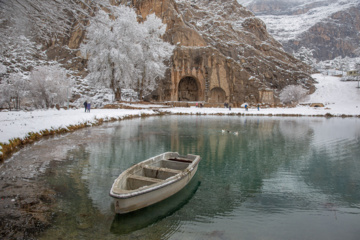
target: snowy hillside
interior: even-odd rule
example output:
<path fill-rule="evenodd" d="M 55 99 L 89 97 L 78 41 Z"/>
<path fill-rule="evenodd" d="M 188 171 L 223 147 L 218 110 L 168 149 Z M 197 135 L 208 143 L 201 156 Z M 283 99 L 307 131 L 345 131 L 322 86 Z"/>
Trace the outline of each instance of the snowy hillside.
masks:
<path fill-rule="evenodd" d="M 313 77 L 319 82 L 315 85 L 317 90 L 311 95 L 308 102 L 313 103 L 323 103 L 327 107 L 337 111 L 345 110 L 349 112 L 353 111 L 359 113 L 360 111 L 360 88 L 357 87 L 359 83 L 355 81 L 349 82 L 345 82 L 341 81 L 339 77 L 328 76 L 320 74 L 314 74 Z"/>
<path fill-rule="evenodd" d="M 262 19 L 266 23 L 268 31 L 280 42 L 288 41 L 294 39 L 302 33 L 306 31 L 317 23 L 329 17 L 334 13 L 353 7 L 359 4 L 359 0 L 322 0 L 318 1 L 308 0 L 295 0 L 291 1 L 277 0 L 268 1 L 264 0 L 236 0 L 242 5 L 252 10 L 252 6 L 261 2 L 274 2 L 282 4 L 282 3 L 291 4 L 292 8 L 282 9 L 278 9 L 278 12 L 271 13 L 267 12 L 262 13 L 260 12 L 256 13 L 256 16 Z"/>

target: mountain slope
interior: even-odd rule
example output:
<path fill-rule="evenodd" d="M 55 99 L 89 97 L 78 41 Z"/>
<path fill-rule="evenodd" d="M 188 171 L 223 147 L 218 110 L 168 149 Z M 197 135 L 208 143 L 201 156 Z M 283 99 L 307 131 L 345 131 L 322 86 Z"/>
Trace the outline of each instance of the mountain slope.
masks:
<path fill-rule="evenodd" d="M 313 92 L 313 80 L 309 74 L 309 67 L 284 51 L 279 43 L 267 32 L 265 24 L 245 8 L 241 7 L 236 1 L 220 0 L 209 1 L 205 0 L 166 0 L 162 1 L 148 0 L 141 1 L 131 1 L 130 6 L 136 10 L 140 20 L 146 19 L 148 15 L 154 13 L 168 26 L 163 39 L 176 46 L 169 69 L 164 79 L 159 79 L 157 88 L 148 99 L 155 101 L 202 101 L 216 103 L 228 101 L 240 106 L 243 102 L 267 102 L 272 105 L 277 103 L 276 95 L 284 87 L 290 84 L 300 84 Z M 81 41 L 73 43 L 72 39 L 82 39 L 72 35 L 69 40 L 68 45 L 77 48 Z"/>
<path fill-rule="evenodd" d="M 279 41 L 283 44 L 284 48 L 289 52 L 297 51 L 302 46 L 310 49 L 314 49 L 314 57 L 320 60 L 332 59 L 338 56 L 346 56 L 353 57 L 357 55 L 360 49 L 359 40 L 360 42 L 360 2 L 357 0 L 321 0 L 317 1 L 303 0 L 295 0 L 291 1 L 279 0 L 238 0 L 239 3 L 247 7 L 266 23 L 270 33 Z"/>
<path fill-rule="evenodd" d="M 162 39 L 176 46 L 171 59 L 168 63 L 168 71 L 163 79 L 157 79 L 158 88 L 146 99 L 156 101 L 180 101 L 189 102 L 200 101 L 217 104 L 222 104 L 226 101 L 240 106 L 243 102 L 254 103 L 262 103 L 271 105 L 279 103 L 277 96 L 286 85 L 301 85 L 312 93 L 314 81 L 309 74 L 310 67 L 284 51 L 282 45 L 268 33 L 266 25 L 250 11 L 243 7 L 235 0 L 165 0 L 161 1 L 151 0 L 119 0 L 115 4 L 124 4 L 135 9 L 139 22 L 144 21 L 150 14 L 155 13 L 167 26 L 166 32 Z M 75 91 L 70 102 L 78 106 L 87 100 L 105 103 L 111 99 L 111 93 L 99 91 L 93 83 L 85 81 L 88 73 L 86 57 L 80 54 L 79 48 L 86 37 L 86 26 L 88 19 L 93 13 L 93 9 L 85 6 L 83 11 L 90 11 L 81 19 L 71 18 L 71 28 L 61 38 L 45 43 L 37 41 L 35 47 L 43 43 L 41 50 L 44 50 L 44 62 L 56 61 L 69 70 L 68 74 L 76 79 Z M 17 69 L 9 67 L 11 62 L 21 63 L 21 59 L 14 61 L 12 57 L 8 57 L 4 61 L 0 53 L 0 64 L 6 67 L 6 76 Z M 32 60 L 32 65 L 21 71 L 26 74 L 37 64 Z M 97 93 L 103 97 L 96 98 Z M 19 31 L 14 26 L 13 31 Z"/>

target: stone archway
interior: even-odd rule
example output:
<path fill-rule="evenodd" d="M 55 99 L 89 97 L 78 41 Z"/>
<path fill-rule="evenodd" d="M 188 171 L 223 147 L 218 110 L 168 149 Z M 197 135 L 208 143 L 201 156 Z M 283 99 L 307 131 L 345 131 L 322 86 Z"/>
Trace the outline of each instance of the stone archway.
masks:
<path fill-rule="evenodd" d="M 215 103 L 224 103 L 226 100 L 226 95 L 225 91 L 221 88 L 220 87 L 216 87 L 212 89 L 210 93 L 210 102 Z"/>
<path fill-rule="evenodd" d="M 178 101 L 198 101 L 199 99 L 199 90 L 197 82 L 195 78 L 191 77 L 188 76 L 181 79 L 178 86 Z"/>

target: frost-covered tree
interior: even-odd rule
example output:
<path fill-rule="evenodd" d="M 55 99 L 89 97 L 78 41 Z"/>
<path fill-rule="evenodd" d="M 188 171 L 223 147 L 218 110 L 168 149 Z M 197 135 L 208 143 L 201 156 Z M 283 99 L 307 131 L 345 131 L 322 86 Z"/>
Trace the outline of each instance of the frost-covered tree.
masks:
<path fill-rule="evenodd" d="M 301 86 L 299 85 L 288 85 L 282 90 L 279 96 L 282 103 L 287 104 L 297 104 L 297 103 L 306 99 L 308 92 L 308 91 Z"/>
<path fill-rule="evenodd" d="M 165 61 L 168 61 L 171 57 L 174 46 L 166 42 L 161 39 L 166 30 L 166 25 L 162 24 L 161 19 L 157 18 L 154 13 L 147 17 L 147 19 L 142 25 L 144 29 L 145 35 L 142 39 L 141 43 L 143 52 L 143 57 L 141 63 L 143 67 L 142 77 L 139 83 L 139 96 L 141 100 L 143 96 L 148 94 L 155 89 L 156 85 L 156 80 L 159 78 L 163 78 L 166 70 L 168 68 L 165 64 Z"/>
<path fill-rule="evenodd" d="M 20 104 L 22 99 L 26 94 L 27 87 L 26 82 L 23 75 L 19 73 L 11 73 L 9 77 L 9 82 L 11 86 L 10 88 L 11 90 L 11 94 L 12 98 L 16 101 L 16 107 L 19 108 L 20 108 Z"/>
<path fill-rule="evenodd" d="M 98 86 L 104 86 L 113 89 L 116 99 L 120 99 L 121 92 L 121 88 L 134 88 L 136 83 L 132 80 L 139 78 L 140 72 L 137 65 L 143 56 L 140 43 L 141 33 L 138 26 L 136 13 L 131 8 L 120 6 L 113 9 L 113 16 L 101 9 L 90 22 L 86 34 L 87 38 L 80 48 L 82 55 L 88 58 L 89 79 Z"/>
<path fill-rule="evenodd" d="M 298 51 L 294 53 L 294 57 L 307 64 L 313 67 L 314 67 L 316 63 L 316 59 L 313 56 L 314 49 L 309 49 L 305 47 L 301 47 Z"/>
<path fill-rule="evenodd" d="M 0 104 L 7 104 L 8 108 L 11 110 L 12 107 L 18 107 L 19 109 L 21 100 L 25 95 L 26 93 L 26 82 L 22 74 L 18 73 L 12 73 L 0 86 L 1 91 Z"/>
<path fill-rule="evenodd" d="M 33 69 L 30 74 L 29 81 L 29 96 L 31 100 L 35 107 L 40 108 L 48 108 L 52 107 L 57 104 L 62 105 L 67 99 L 69 93 L 70 95 L 71 87 L 71 79 L 67 78 L 65 69 L 62 68 L 57 65 L 52 66 L 40 66 Z"/>
<path fill-rule="evenodd" d="M 142 93 L 147 93 L 155 88 L 155 79 L 164 75 L 166 68 L 163 62 L 170 57 L 173 49 L 171 45 L 163 41 L 160 37 L 165 31 L 166 25 L 162 24 L 161 20 L 152 15 L 142 24 L 138 24 L 136 12 L 130 8 L 121 5 L 111 8 L 111 15 L 101 9 L 91 21 L 87 29 L 86 39 L 80 48 L 83 56 L 88 58 L 89 79 L 96 84 L 100 86 L 104 86 L 113 90 L 117 100 L 121 99 L 121 88 L 127 88 L 137 90 Z"/>
<path fill-rule="evenodd" d="M 10 110 L 12 109 L 11 92 L 11 85 L 6 82 L 0 84 L 0 106 L 2 106 L 6 105 Z"/>

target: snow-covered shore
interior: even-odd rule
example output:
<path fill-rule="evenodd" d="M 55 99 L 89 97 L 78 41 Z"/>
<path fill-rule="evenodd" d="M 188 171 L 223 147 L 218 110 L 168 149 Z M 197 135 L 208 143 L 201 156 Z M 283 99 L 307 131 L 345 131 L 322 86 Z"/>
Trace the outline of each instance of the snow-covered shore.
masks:
<path fill-rule="evenodd" d="M 90 113 L 85 113 L 84 109 L 66 110 L 40 110 L 29 112 L 20 111 L 18 112 L 0 112 L 0 143 L 8 143 L 10 139 L 18 138 L 23 139 L 31 132 L 40 132 L 40 130 L 65 128 L 71 125 L 76 125 L 84 123 L 96 123 L 97 119 L 109 120 L 113 118 L 120 119 L 131 116 L 135 117 L 143 115 L 156 115 L 160 112 L 165 112 L 173 114 L 195 114 L 208 115 L 212 114 L 223 115 L 242 115 L 247 116 L 252 115 L 303 116 L 325 116 L 329 114 L 333 116 L 349 116 L 360 117 L 360 90 L 357 86 L 358 82 L 341 82 L 339 78 L 317 74 L 313 76 L 320 83 L 316 84 L 317 91 L 309 97 L 308 103 L 323 103 L 326 107 L 315 108 L 308 105 L 300 105 L 294 108 L 269 108 L 257 110 L 256 108 L 251 108 L 247 111 L 243 108 L 232 108 L 231 110 L 224 108 L 197 108 L 193 107 L 187 108 L 159 108 L 155 110 L 150 109 L 151 105 L 142 105 L 142 109 L 92 109 Z M 156 104 L 155 107 L 162 107 Z"/>
<path fill-rule="evenodd" d="M 91 124 L 96 123 L 97 119 L 103 119 L 105 120 L 113 118 L 120 119 L 131 116 L 140 116 L 143 114 L 155 114 L 154 111 L 145 109 L 141 110 L 113 109 L 93 109 L 89 112 L 85 113 L 84 109 L 58 110 L 53 109 L 49 110 L 40 110 L 28 112 L 20 111 L 0 112 L 0 143 L 7 143 L 9 139 L 18 138 L 24 138 L 28 133 L 32 132 L 36 133 L 42 130 L 51 129 L 66 128 L 67 126 L 85 123 Z"/>

